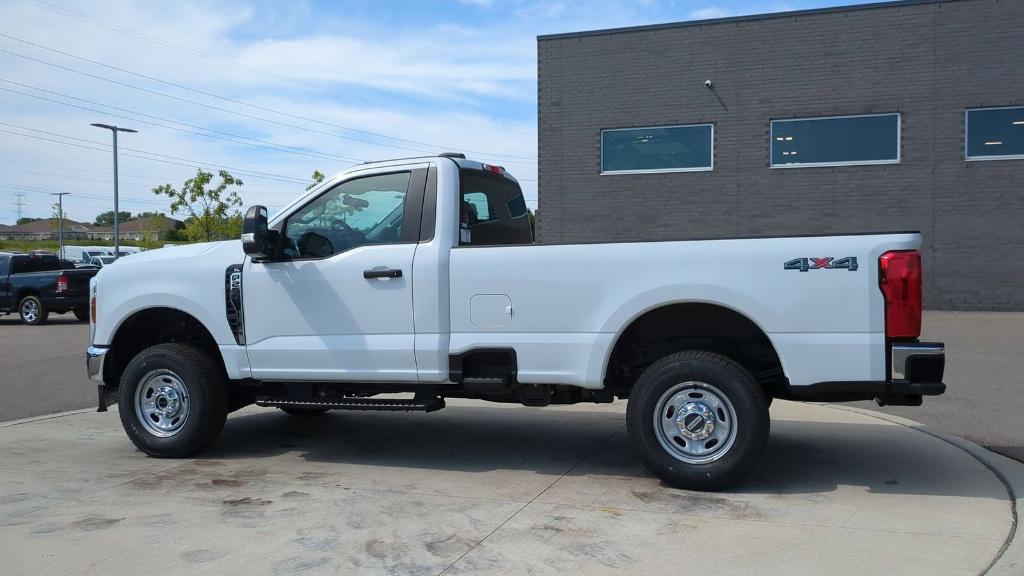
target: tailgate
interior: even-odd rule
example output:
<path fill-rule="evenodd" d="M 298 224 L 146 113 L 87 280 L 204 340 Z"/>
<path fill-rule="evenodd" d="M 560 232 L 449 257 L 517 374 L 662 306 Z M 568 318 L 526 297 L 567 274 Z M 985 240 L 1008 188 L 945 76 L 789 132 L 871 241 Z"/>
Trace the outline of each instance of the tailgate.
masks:
<path fill-rule="evenodd" d="M 90 279 L 97 274 L 98 270 L 90 269 L 70 269 L 62 270 L 59 274 L 66 276 L 68 280 L 68 291 L 60 293 L 62 296 L 70 298 L 80 298 L 84 300 L 88 300 Z"/>

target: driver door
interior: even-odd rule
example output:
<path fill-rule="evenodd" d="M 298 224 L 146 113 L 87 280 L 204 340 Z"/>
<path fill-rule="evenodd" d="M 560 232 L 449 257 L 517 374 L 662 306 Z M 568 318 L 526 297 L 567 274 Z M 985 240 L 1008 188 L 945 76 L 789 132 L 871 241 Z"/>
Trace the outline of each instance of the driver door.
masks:
<path fill-rule="evenodd" d="M 392 169 L 350 179 L 330 188 L 290 214 L 282 223 L 280 254 L 276 261 L 256 262 L 247 257 L 243 269 L 243 305 L 247 351 L 253 378 L 271 380 L 365 381 L 416 381 L 412 291 L 412 264 L 418 238 L 426 169 Z"/>

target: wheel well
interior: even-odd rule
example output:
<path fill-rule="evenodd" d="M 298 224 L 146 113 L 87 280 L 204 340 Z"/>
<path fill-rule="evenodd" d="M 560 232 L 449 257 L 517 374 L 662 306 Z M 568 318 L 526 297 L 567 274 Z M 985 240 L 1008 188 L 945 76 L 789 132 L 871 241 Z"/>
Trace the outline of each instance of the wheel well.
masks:
<path fill-rule="evenodd" d="M 160 307 L 144 309 L 135 313 L 125 320 L 117 330 L 104 363 L 104 383 L 114 387 L 118 386 L 123 372 L 132 359 L 144 349 L 157 344 L 172 342 L 186 343 L 206 352 L 223 367 L 223 360 L 213 336 L 202 323 L 192 316 L 178 309 Z"/>
<path fill-rule="evenodd" d="M 702 303 L 679 303 L 656 308 L 636 318 L 620 335 L 611 353 L 605 376 L 605 386 L 613 391 L 626 394 L 647 367 L 668 354 L 685 350 L 704 350 L 720 353 L 737 362 L 750 372 L 770 397 L 783 395 L 789 386 L 778 355 L 766 334 L 747 317 L 731 309 L 718 305 Z"/>
<path fill-rule="evenodd" d="M 32 288 L 22 288 L 17 294 L 16 302 L 16 306 L 20 304 L 22 299 L 23 299 L 27 296 L 34 295 L 38 296 L 39 294 L 37 290 Z"/>

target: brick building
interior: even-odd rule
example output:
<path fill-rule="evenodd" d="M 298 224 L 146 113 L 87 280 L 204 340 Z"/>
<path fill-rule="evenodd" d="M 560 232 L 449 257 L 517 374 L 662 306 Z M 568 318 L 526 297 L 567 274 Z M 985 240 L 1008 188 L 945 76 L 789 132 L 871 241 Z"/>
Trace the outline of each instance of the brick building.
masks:
<path fill-rule="evenodd" d="M 1016 257 L 1024 245 L 1024 0 L 911 0 L 834 8 L 545 36 L 538 40 L 539 160 L 538 238 L 542 243 L 674 239 L 845 232 L 920 230 L 924 235 L 926 303 L 930 308 L 1024 310 L 1024 259 Z"/>

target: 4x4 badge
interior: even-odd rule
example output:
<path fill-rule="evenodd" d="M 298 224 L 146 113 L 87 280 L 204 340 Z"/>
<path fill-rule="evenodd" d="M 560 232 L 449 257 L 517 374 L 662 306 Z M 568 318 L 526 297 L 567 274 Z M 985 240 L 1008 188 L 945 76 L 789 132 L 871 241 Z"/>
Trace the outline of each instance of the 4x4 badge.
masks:
<path fill-rule="evenodd" d="M 846 269 L 851 272 L 858 270 L 857 257 L 847 257 L 836 259 L 833 257 L 811 257 L 809 258 L 798 258 L 787 261 L 784 265 L 784 270 L 798 270 L 802 272 L 818 269 Z"/>

